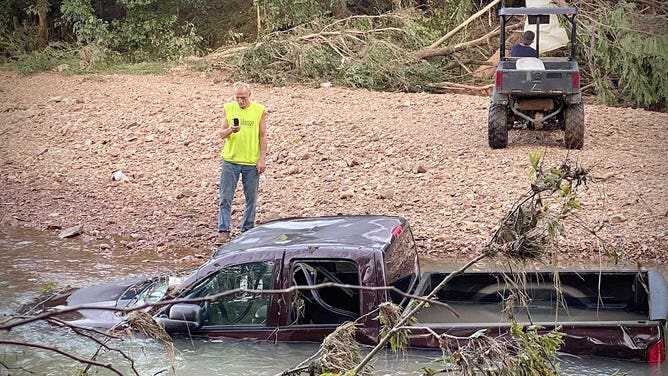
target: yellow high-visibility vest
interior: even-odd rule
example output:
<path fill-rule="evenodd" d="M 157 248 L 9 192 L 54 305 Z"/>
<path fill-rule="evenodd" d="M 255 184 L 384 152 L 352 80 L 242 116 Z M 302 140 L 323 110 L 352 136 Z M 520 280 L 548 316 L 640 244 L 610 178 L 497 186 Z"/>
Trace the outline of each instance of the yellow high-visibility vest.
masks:
<path fill-rule="evenodd" d="M 235 100 L 224 105 L 228 125 L 232 127 L 234 118 L 239 118 L 240 132 L 230 134 L 226 141 L 223 149 L 221 153 L 222 158 L 227 162 L 246 165 L 256 165 L 259 158 L 260 150 L 259 127 L 264 109 L 263 105 L 251 101 L 248 107 L 243 110 Z"/>

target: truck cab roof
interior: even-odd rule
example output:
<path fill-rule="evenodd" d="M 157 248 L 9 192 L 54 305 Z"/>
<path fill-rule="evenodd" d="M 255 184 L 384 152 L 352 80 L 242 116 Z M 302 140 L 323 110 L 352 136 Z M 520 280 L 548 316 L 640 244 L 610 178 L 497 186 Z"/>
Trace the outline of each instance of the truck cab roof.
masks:
<path fill-rule="evenodd" d="M 248 231 L 217 250 L 211 258 L 214 259 L 234 253 L 243 252 L 264 251 L 268 248 L 288 250 L 289 249 L 301 249 L 333 246 L 345 248 L 384 250 L 390 245 L 393 239 L 406 225 L 406 221 L 403 217 L 373 215 L 347 216 L 330 216 L 310 218 L 292 218 L 282 219 L 265 223 Z"/>

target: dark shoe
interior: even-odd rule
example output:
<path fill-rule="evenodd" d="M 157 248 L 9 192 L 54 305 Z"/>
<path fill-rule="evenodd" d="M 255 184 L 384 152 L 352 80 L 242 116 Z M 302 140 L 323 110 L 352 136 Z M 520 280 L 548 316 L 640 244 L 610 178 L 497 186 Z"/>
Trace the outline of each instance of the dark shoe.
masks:
<path fill-rule="evenodd" d="M 217 245 L 222 245 L 228 242 L 229 240 L 229 232 L 219 232 L 215 243 Z"/>

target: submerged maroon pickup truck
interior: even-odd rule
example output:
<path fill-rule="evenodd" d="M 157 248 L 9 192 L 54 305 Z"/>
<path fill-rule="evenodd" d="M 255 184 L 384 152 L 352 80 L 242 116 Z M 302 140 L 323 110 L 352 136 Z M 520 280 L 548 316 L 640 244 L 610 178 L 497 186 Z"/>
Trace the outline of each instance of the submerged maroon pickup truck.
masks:
<path fill-rule="evenodd" d="M 361 318 L 358 339 L 368 345 L 378 341 L 379 325 L 374 315 L 366 315 L 384 302 L 392 301 L 405 307 L 409 299 L 394 291 L 382 289 L 359 289 L 354 286 L 373 288 L 391 286 L 411 295 L 425 296 L 450 273 L 438 272 L 421 275 L 416 246 L 410 227 L 405 218 L 390 216 L 334 216 L 326 217 L 283 219 L 263 224 L 243 234 L 217 250 L 210 260 L 181 281 L 169 295 L 179 299 L 194 299 L 194 303 L 177 303 L 153 309 L 154 318 L 171 334 L 183 333 L 196 336 L 246 338 L 276 341 L 320 341 L 341 323 Z M 560 295 L 555 290 L 553 273 L 541 271 L 526 273 L 526 283 L 530 304 L 516 309 L 515 318 L 518 322 L 540 324 L 548 330 L 561 324 L 565 342 L 561 351 L 581 355 L 596 355 L 648 362 L 662 362 L 665 357 L 664 327 L 668 313 L 668 287 L 661 273 L 654 271 L 597 271 L 559 271 Z M 459 318 L 440 305 L 432 304 L 417 313 L 418 324 L 435 332 L 467 337 L 481 329 L 489 329 L 491 335 L 504 335 L 511 324 L 502 315 L 503 301 L 509 294 L 508 280 L 502 272 L 473 271 L 457 276 L 435 296 L 459 313 Z M 77 290 L 67 297 L 67 306 L 91 305 L 126 308 L 163 300 L 170 281 L 163 277 L 125 281 Z M 111 311 L 85 309 L 73 323 L 88 327 L 109 327 L 124 318 Z M 414 348 L 438 348 L 438 340 L 422 329 L 411 331 L 410 346 Z M 312 286 L 329 283 L 324 289 L 299 289 L 294 286 Z M 289 292 L 271 293 L 267 290 L 289 290 Z M 216 299 L 199 299 L 219 294 Z M 224 294 L 235 289 L 235 294 Z"/>

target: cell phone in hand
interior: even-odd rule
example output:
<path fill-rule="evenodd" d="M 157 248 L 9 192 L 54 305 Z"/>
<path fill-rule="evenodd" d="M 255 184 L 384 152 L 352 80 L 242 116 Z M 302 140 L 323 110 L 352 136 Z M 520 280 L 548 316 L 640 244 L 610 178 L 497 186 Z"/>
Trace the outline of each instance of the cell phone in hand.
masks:
<path fill-rule="evenodd" d="M 233 118 L 233 128 L 237 128 L 232 130 L 235 132 L 235 133 L 239 131 L 239 119 L 237 118 Z"/>

